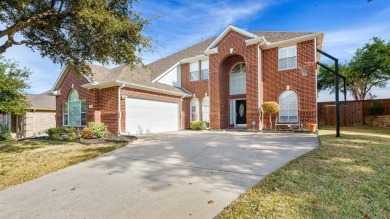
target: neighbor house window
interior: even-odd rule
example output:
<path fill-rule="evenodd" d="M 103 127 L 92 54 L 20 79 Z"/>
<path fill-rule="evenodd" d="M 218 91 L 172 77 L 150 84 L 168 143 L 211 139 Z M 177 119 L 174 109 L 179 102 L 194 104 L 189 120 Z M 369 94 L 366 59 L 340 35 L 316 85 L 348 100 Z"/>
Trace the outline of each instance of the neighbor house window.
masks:
<path fill-rule="evenodd" d="M 195 121 L 199 121 L 199 100 L 196 98 L 192 98 L 190 104 L 190 113 L 191 111 L 190 118 L 191 116 L 190 120 L 191 122 Z"/>
<path fill-rule="evenodd" d="M 190 81 L 198 81 L 199 79 L 199 62 L 193 62 L 195 63 L 190 63 Z"/>
<path fill-rule="evenodd" d="M 208 80 L 209 78 L 209 61 L 207 60 L 203 60 L 205 61 L 201 61 L 201 79 L 204 80 Z"/>
<path fill-rule="evenodd" d="M 68 97 L 68 102 L 64 102 L 63 105 L 63 125 L 66 126 L 82 126 L 86 125 L 86 102 L 85 100 L 81 100 L 80 101 L 78 92 L 74 88 L 70 93 Z"/>
<path fill-rule="evenodd" d="M 245 63 L 238 63 L 232 67 L 230 74 L 230 95 L 241 94 L 245 94 L 246 92 L 246 67 Z"/>
<path fill-rule="evenodd" d="M 298 122 L 298 101 L 297 94 L 293 91 L 284 91 L 279 97 L 279 103 L 280 107 L 279 114 L 279 122 L 287 122 L 291 123 Z"/>
<path fill-rule="evenodd" d="M 293 69 L 297 68 L 297 46 L 295 45 L 293 46 L 286 47 L 282 48 L 279 48 L 278 55 L 278 69 L 281 70 Z"/>
<path fill-rule="evenodd" d="M 210 98 L 207 96 L 203 98 L 202 103 L 202 120 L 208 122 L 209 124 L 210 118 L 209 120 L 210 106 Z"/>

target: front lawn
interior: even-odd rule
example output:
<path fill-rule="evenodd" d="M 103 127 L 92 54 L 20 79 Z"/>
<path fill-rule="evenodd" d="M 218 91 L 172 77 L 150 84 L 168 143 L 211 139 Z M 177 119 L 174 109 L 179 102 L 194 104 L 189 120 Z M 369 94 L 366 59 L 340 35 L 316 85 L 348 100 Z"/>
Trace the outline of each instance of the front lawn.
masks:
<path fill-rule="evenodd" d="M 110 151 L 129 144 L 124 142 L 118 143 L 99 142 L 95 144 L 86 144 L 85 142 L 73 141 L 54 141 L 46 139 L 27 139 L 29 140 L 17 141 L 0 141 L 0 190 L 4 189 L 10 186 L 18 184 L 39 177 L 66 167 L 97 156 Z"/>
<path fill-rule="evenodd" d="M 290 162 L 290 163 L 274 172 L 245 193 L 223 211 L 217 218 L 367 218 L 390 218 L 390 129 L 364 126 L 357 127 L 341 127 L 341 138 L 335 138 L 334 127 L 325 127 L 318 132 L 321 144 L 319 148 Z"/>

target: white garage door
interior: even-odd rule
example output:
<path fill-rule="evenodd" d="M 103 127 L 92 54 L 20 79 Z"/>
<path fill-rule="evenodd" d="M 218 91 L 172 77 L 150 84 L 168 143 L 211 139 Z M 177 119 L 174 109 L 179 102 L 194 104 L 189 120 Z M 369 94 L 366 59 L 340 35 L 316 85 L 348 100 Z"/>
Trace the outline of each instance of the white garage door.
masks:
<path fill-rule="evenodd" d="M 179 130 L 179 108 L 178 103 L 174 103 L 148 100 L 131 98 L 126 98 L 126 132 L 132 134 L 140 134 L 153 133 L 167 131 L 174 131 Z"/>

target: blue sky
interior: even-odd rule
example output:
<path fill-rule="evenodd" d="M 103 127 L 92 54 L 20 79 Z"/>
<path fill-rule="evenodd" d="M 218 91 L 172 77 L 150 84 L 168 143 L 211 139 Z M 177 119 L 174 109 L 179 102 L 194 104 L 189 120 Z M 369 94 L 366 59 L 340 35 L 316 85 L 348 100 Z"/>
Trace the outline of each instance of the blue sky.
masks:
<path fill-rule="evenodd" d="M 144 17 L 149 18 L 159 15 L 158 19 L 152 21 L 145 33 L 155 39 L 155 52 L 142 54 L 146 64 L 197 43 L 202 40 L 219 34 L 230 24 L 249 31 L 312 31 L 325 33 L 323 50 L 339 58 L 340 61 L 349 60 L 357 48 L 361 47 L 374 36 L 380 37 L 388 41 L 390 40 L 390 0 L 374 0 L 369 3 L 365 0 L 337 1 L 333 0 L 325 1 L 290 1 L 286 0 L 274 1 L 270 0 L 238 1 L 229 0 L 197 1 L 169 1 L 145 0 L 134 4 L 134 9 L 141 13 Z M 62 69 L 60 65 L 53 64 L 48 58 L 41 58 L 40 54 L 22 46 L 14 46 L 2 54 L 7 58 L 13 59 L 19 62 L 20 66 L 25 66 L 33 72 L 29 81 L 30 86 L 29 93 L 40 93 L 51 89 Z M 390 98 L 389 85 L 384 89 L 375 89 L 374 93 L 380 98 Z M 333 95 L 329 95 L 329 92 L 321 92 L 319 101 L 333 100 Z"/>

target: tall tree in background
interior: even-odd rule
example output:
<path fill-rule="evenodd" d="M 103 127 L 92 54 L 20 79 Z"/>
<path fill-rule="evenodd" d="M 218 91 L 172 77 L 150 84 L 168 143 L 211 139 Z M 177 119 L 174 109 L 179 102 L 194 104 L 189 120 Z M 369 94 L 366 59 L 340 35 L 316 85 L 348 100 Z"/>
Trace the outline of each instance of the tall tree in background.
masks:
<path fill-rule="evenodd" d="M 0 112 L 5 113 L 19 114 L 23 114 L 27 108 L 30 104 L 27 99 L 25 94 L 25 90 L 29 87 L 26 82 L 29 77 L 30 73 L 27 69 L 20 69 L 16 63 L 5 59 L 1 56 L 0 57 Z"/>
<path fill-rule="evenodd" d="M 390 42 L 387 43 L 382 39 L 375 37 L 362 48 L 357 50 L 351 61 L 344 64 L 340 64 L 339 67 L 340 73 L 346 76 L 346 83 L 347 91 L 353 96 L 355 100 L 363 100 L 369 97 L 375 97 L 375 95 L 370 92 L 373 87 L 385 87 L 390 78 Z M 320 72 L 318 78 L 318 91 L 330 89 L 332 94 L 334 91 L 334 75 L 322 68 L 320 68 Z"/>
<path fill-rule="evenodd" d="M 151 20 L 144 19 L 132 9 L 133 0 L 16 0 L 0 0 L 0 21 L 5 27 L 0 30 L 0 38 L 5 41 L 0 47 L 0 55 L 13 45 L 24 45 L 34 50 L 38 50 L 43 57 L 48 57 L 55 63 L 66 64 L 71 61 L 80 71 L 89 71 L 85 63 L 95 61 L 105 64 L 111 63 L 132 65 L 141 63 L 140 53 L 150 48 L 150 38 L 143 35 L 142 32 Z M 16 36 L 20 34 L 23 39 L 19 40 Z"/>

